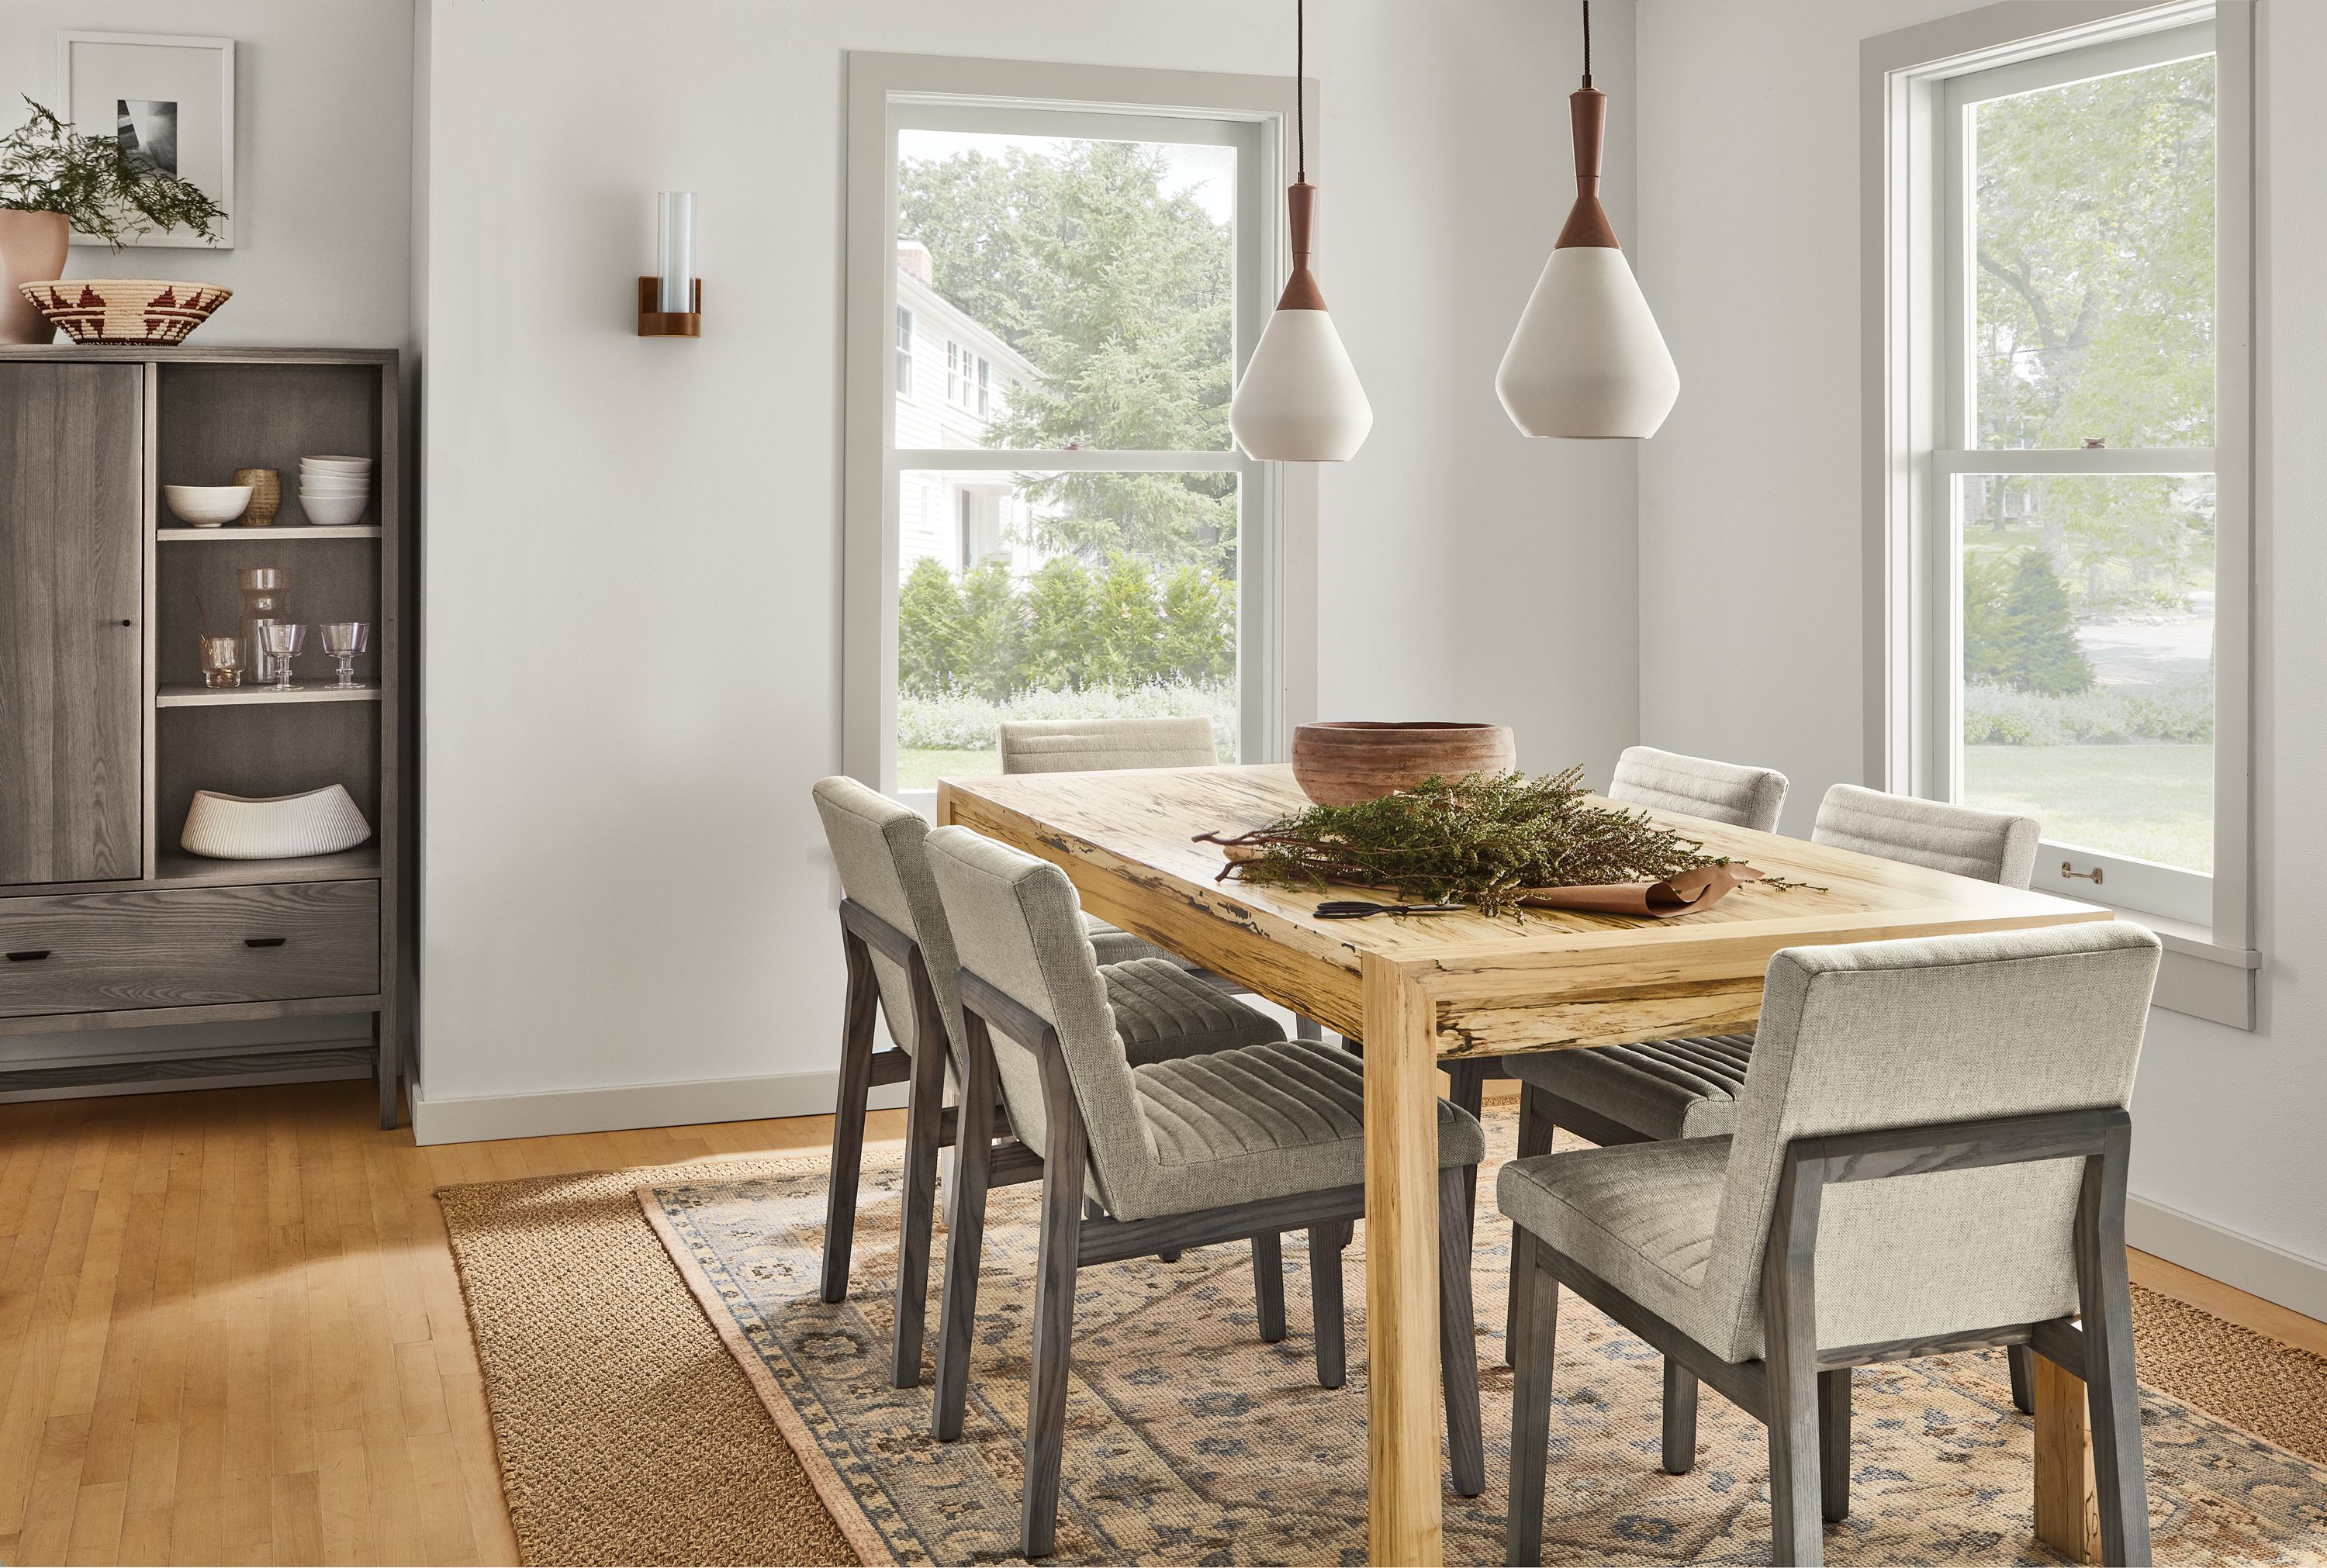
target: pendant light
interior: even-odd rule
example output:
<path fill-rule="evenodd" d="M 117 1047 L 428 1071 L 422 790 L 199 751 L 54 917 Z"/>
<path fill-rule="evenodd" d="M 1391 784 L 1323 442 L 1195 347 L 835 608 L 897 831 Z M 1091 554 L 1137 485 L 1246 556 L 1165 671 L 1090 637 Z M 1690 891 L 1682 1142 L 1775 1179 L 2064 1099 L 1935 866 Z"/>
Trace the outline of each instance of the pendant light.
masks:
<path fill-rule="evenodd" d="M 1588 0 L 1583 0 L 1585 61 L 1582 86 L 1570 98 L 1578 193 L 1575 201 L 1513 335 L 1496 378 L 1497 392 L 1512 421 L 1528 436 L 1579 438 L 1647 438 L 1661 425 L 1678 396 L 1677 368 L 1598 199 L 1607 97 L 1592 87 Z"/>
<path fill-rule="evenodd" d="M 1298 462 L 1343 462 L 1354 455 L 1370 429 L 1373 414 L 1308 266 L 1315 189 L 1305 181 L 1304 28 L 1301 0 L 1296 0 L 1296 181 L 1287 191 L 1288 219 L 1294 268 L 1235 390 L 1229 412 L 1230 429 L 1242 449 L 1253 458 Z"/>

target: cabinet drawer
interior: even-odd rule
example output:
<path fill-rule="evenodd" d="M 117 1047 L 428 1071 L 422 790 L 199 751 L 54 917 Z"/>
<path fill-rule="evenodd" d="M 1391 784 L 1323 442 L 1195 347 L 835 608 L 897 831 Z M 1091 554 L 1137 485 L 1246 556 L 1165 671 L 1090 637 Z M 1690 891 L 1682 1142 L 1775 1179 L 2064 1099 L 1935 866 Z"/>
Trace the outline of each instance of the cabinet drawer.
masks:
<path fill-rule="evenodd" d="M 0 1017 L 376 994 L 378 987 L 379 940 L 378 882 L 368 880 L 137 891 L 0 900 Z"/>

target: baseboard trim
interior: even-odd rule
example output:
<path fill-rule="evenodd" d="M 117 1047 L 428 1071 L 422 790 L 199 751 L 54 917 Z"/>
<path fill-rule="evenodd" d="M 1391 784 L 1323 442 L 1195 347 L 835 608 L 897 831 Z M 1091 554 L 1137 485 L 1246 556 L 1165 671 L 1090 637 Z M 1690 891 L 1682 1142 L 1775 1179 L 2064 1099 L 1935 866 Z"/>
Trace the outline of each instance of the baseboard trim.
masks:
<path fill-rule="evenodd" d="M 2126 1220 L 2128 1245 L 2313 1319 L 2327 1320 L 2327 1265 L 2157 1203 L 2128 1196 Z"/>
<path fill-rule="evenodd" d="M 410 1098 L 415 1143 L 425 1145 L 830 1114 L 837 1094 L 836 1069 L 739 1078 L 687 1081 L 506 1096 L 431 1097 L 421 1085 L 414 1085 Z M 870 1101 L 878 1109 L 902 1106 L 905 1085 L 875 1087 Z"/>

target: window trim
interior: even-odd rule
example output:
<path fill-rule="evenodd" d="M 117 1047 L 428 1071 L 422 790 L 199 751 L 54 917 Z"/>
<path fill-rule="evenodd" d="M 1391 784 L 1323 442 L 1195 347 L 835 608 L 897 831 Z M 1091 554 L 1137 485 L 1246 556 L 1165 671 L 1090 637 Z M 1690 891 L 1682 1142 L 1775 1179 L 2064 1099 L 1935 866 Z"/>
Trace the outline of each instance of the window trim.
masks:
<path fill-rule="evenodd" d="M 2253 1027 L 2254 920 L 2251 865 L 2254 518 L 2253 319 L 2254 14 L 2252 0 L 2180 0 L 2163 5 L 2110 0 L 2012 0 L 1863 41 L 1862 51 L 1864 255 L 1865 779 L 1881 789 L 1944 798 L 1950 780 L 1937 776 L 1939 629 L 1953 602 L 1932 592 L 1939 540 L 1951 537 L 1952 498 L 1942 507 L 1942 486 L 1957 471 L 1998 471 L 1992 453 L 1966 458 L 1950 452 L 1943 390 L 1946 215 L 1942 149 L 1948 80 L 2072 49 L 2211 21 L 2217 61 L 2216 446 L 2208 452 L 2011 454 L 2014 471 L 2212 471 L 2216 477 L 2215 863 L 2206 922 L 2119 910 L 2161 932 L 2169 948 L 2156 1003 L 2243 1028 Z"/>
<path fill-rule="evenodd" d="M 977 112 L 977 105 L 1246 122 L 1257 128 L 1258 154 L 1249 176 L 1266 198 L 1267 222 L 1239 228 L 1239 260 L 1259 282 L 1248 298 L 1272 300 L 1291 263 L 1277 191 L 1285 183 L 1294 84 L 1282 78 L 850 51 L 846 179 L 847 207 L 843 408 L 843 618 L 842 769 L 895 796 L 897 540 L 885 524 L 899 469 L 925 454 L 891 450 L 885 411 L 893 398 L 886 322 L 892 305 L 894 223 L 888 182 L 895 154 L 891 104 L 921 98 Z M 1255 461 L 1232 449 L 1204 456 L 1239 474 L 1239 658 L 1248 666 L 1242 690 L 1240 751 L 1250 761 L 1282 760 L 1294 725 L 1316 715 L 1316 484 L 1310 467 Z M 1070 467 L 1200 469 L 1183 454 L 997 452 L 981 448 L 945 452 L 944 467 L 1054 471 Z M 1234 331 L 1236 370 L 1241 374 L 1267 313 L 1238 311 Z M 1309 123 L 1322 121 L 1316 84 L 1304 83 Z M 1308 157 L 1316 164 L 1321 150 L 1312 135 Z"/>

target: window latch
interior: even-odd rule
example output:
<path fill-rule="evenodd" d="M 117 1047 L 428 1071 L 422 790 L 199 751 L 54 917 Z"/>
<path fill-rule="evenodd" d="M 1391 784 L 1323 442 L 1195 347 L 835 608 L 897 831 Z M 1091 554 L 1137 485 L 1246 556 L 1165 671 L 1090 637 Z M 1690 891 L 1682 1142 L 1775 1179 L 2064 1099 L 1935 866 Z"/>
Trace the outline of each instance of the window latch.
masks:
<path fill-rule="evenodd" d="M 2104 883 L 2104 869 L 2098 865 L 2089 872 L 2080 873 L 2072 869 L 2072 862 L 2064 859 L 2061 866 L 2061 873 L 2063 878 L 2072 878 L 2089 879 L 2097 887 Z"/>

